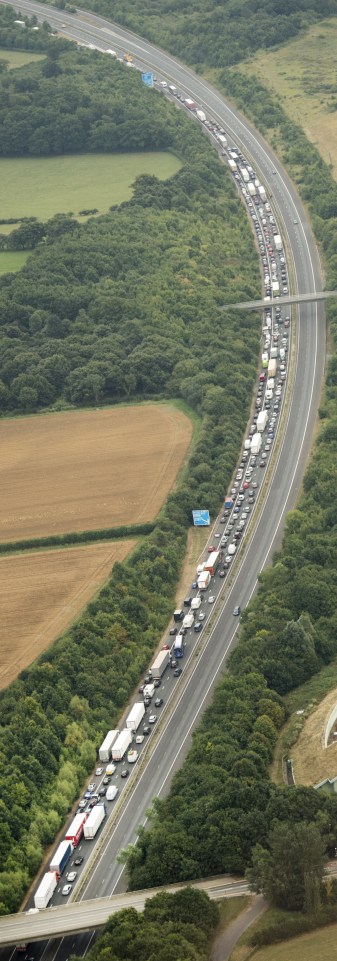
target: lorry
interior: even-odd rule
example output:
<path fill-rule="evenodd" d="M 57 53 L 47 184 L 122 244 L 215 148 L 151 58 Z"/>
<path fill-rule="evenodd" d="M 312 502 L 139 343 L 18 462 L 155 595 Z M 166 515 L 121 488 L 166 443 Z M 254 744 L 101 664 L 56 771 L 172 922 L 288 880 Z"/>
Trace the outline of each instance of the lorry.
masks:
<path fill-rule="evenodd" d="M 227 138 L 222 134 L 218 134 L 217 136 L 217 140 L 222 148 L 224 149 L 227 145 Z"/>
<path fill-rule="evenodd" d="M 228 160 L 228 164 L 230 168 L 233 172 L 237 169 L 237 165 L 234 159 L 230 157 Z"/>
<path fill-rule="evenodd" d="M 42 910 L 47 907 L 57 886 L 58 882 L 56 874 L 54 871 L 50 871 L 45 873 L 34 896 L 35 909 Z"/>
<path fill-rule="evenodd" d="M 209 572 L 213 576 L 215 573 L 219 563 L 220 559 L 220 551 L 213 551 L 209 556 L 206 563 L 205 568 L 205 572 Z"/>
<path fill-rule="evenodd" d="M 65 840 L 60 843 L 49 865 L 50 871 L 55 872 L 58 881 L 72 853 L 73 846 L 70 840 Z"/>
<path fill-rule="evenodd" d="M 252 197 L 256 195 L 256 189 L 255 184 L 251 181 L 249 181 L 247 185 L 249 194 Z"/>
<path fill-rule="evenodd" d="M 267 389 L 270 390 L 274 390 L 275 385 L 275 381 L 274 377 L 269 377 L 267 381 Z"/>
<path fill-rule="evenodd" d="M 202 572 L 202 573 L 199 577 L 197 582 L 199 591 L 200 590 L 206 590 L 208 587 L 210 583 L 211 579 L 211 575 L 208 569 Z"/>
<path fill-rule="evenodd" d="M 106 816 L 106 808 L 104 803 L 96 805 L 91 811 L 86 822 L 84 826 L 84 837 L 87 839 L 93 839 L 96 835 L 98 830 Z"/>
<path fill-rule="evenodd" d="M 161 650 L 154 661 L 151 669 L 153 678 L 157 679 L 161 677 L 166 669 L 169 663 L 170 658 L 170 654 L 169 650 Z"/>
<path fill-rule="evenodd" d="M 258 191 L 262 201 L 264 202 L 267 200 L 267 196 L 266 191 L 264 186 L 260 184 L 258 188 Z"/>
<path fill-rule="evenodd" d="M 273 281 L 272 282 L 272 291 L 274 296 L 278 296 L 280 291 L 279 284 L 280 283 L 276 280 L 275 280 Z"/>
<path fill-rule="evenodd" d="M 245 183 L 248 183 L 250 178 L 249 177 L 249 173 L 246 167 L 240 167 L 240 173 Z"/>
<path fill-rule="evenodd" d="M 279 234 L 275 234 L 277 235 L 274 235 L 274 244 L 277 251 L 281 251 L 283 249 L 283 245 L 281 237 Z"/>
<path fill-rule="evenodd" d="M 244 450 L 249 452 L 251 444 L 250 438 L 247 438 L 244 442 Z"/>
<path fill-rule="evenodd" d="M 189 629 L 193 626 L 194 622 L 194 614 L 195 613 L 191 612 L 187 614 L 186 614 L 183 621 L 183 626 L 185 629 Z"/>
<path fill-rule="evenodd" d="M 201 597 L 199 596 L 195 596 L 197 597 L 193 598 L 191 606 L 191 610 L 198 610 L 198 609 L 201 605 Z"/>
<path fill-rule="evenodd" d="M 268 366 L 268 354 L 267 352 L 263 352 L 262 355 L 262 366 L 263 368 L 267 368 Z"/>
<path fill-rule="evenodd" d="M 183 620 L 184 614 L 183 610 L 179 609 L 175 609 L 173 617 L 175 622 L 178 622 Z"/>
<path fill-rule="evenodd" d="M 270 351 L 270 358 L 272 359 L 276 359 L 278 355 L 278 348 L 275 346 L 273 346 Z"/>
<path fill-rule="evenodd" d="M 184 101 L 186 107 L 190 110 L 195 110 L 196 108 L 196 104 L 192 99 L 188 98 L 187 97 Z"/>
<path fill-rule="evenodd" d="M 113 761 L 120 761 L 123 757 L 132 742 L 133 738 L 132 731 L 128 729 L 123 729 L 120 733 L 112 749 L 112 757 Z M 144 688 L 144 696 L 145 694 L 146 687 Z M 86 835 L 84 828 L 84 833 L 86 837 Z"/>
<path fill-rule="evenodd" d="M 154 683 L 149 683 L 144 686 L 143 694 L 144 698 L 150 698 L 150 700 L 153 696 L 155 691 L 155 687 Z"/>
<path fill-rule="evenodd" d="M 112 747 L 120 732 L 117 728 L 116 730 L 110 730 L 107 734 L 99 749 L 99 760 L 105 763 L 109 761 L 111 757 L 111 751 Z"/>
<path fill-rule="evenodd" d="M 261 448 L 262 442 L 261 434 L 259 433 L 255 433 L 252 438 L 251 445 L 251 451 L 252 455 L 257 455 L 259 452 Z"/>
<path fill-rule="evenodd" d="M 83 833 L 84 823 L 86 822 L 88 814 L 85 812 L 81 812 L 76 815 L 66 832 L 65 836 L 65 840 L 71 841 L 73 848 L 76 848 L 81 838 Z"/>
<path fill-rule="evenodd" d="M 206 114 L 201 109 L 197 109 L 196 111 L 196 115 L 200 122 L 205 123 L 206 119 Z"/>
<path fill-rule="evenodd" d="M 274 378 L 276 374 L 277 364 L 276 358 L 272 358 L 269 360 L 268 367 L 268 378 L 270 377 Z"/>
<path fill-rule="evenodd" d="M 144 716 L 145 712 L 145 707 L 143 702 L 136 702 L 133 706 L 131 710 L 126 719 L 125 725 L 127 729 L 133 731 L 137 730 Z M 167 652 L 160 652 L 163 653 L 169 653 Z"/>
<path fill-rule="evenodd" d="M 265 410 L 263 410 L 259 412 L 257 420 L 256 428 L 257 432 L 262 433 L 263 433 L 267 424 L 268 418 L 268 412 Z"/>

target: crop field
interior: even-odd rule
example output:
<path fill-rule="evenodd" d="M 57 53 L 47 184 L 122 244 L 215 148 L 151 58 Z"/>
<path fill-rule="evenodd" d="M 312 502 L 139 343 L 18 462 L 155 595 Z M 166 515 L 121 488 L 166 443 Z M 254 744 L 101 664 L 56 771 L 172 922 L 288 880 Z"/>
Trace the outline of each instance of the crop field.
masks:
<path fill-rule="evenodd" d="M 9 69 L 15 69 L 24 66 L 29 63 L 45 59 L 45 54 L 37 54 L 27 51 L 17 51 L 0 48 L 0 61 L 4 61 Z"/>
<path fill-rule="evenodd" d="M 319 961 L 334 961 L 336 954 L 337 924 L 332 924 L 331 926 L 319 929 L 312 933 L 308 934 L 258 950 L 253 952 L 254 961 Z"/>
<path fill-rule="evenodd" d="M 29 255 L 29 251 L 0 251 L 0 276 L 10 272 L 19 271 L 26 261 Z M 1 224 L 0 227 L 0 233 L 5 231 L 1 231 Z"/>
<path fill-rule="evenodd" d="M 336 73 L 337 18 L 322 21 L 314 26 L 302 36 L 271 52 L 263 52 L 252 58 L 248 64 L 240 64 L 240 71 L 245 74 L 258 76 L 262 83 L 280 97 L 284 107 L 291 118 L 303 128 L 308 139 L 316 145 L 323 158 L 332 168 L 337 179 L 337 124 L 336 120 L 337 102 Z"/>
<path fill-rule="evenodd" d="M 1 625 L 0 648 L 0 688 L 4 688 L 47 647 L 76 617 L 106 580 L 114 563 L 122 561 L 135 545 L 134 539 L 83 546 L 0 557 L 0 609 Z"/>
<path fill-rule="evenodd" d="M 152 520 L 156 517 L 176 479 L 177 474 L 186 456 L 192 434 L 192 423 L 184 413 L 167 404 L 147 404 L 142 405 L 69 412 L 4 420 L 0 424 L 1 466 L 0 543 L 76 531 L 94 530 Z"/>
<path fill-rule="evenodd" d="M 136 177 L 143 174 L 154 175 L 163 181 L 174 175 L 181 168 L 181 163 L 174 155 L 167 152 L 142 152 L 127 154 L 83 154 L 41 158 L 0 158 L 0 201 L 1 219 L 34 216 L 43 221 L 47 220 L 57 213 L 67 213 L 71 211 L 77 218 L 81 210 L 97 208 L 100 214 L 108 212 L 110 206 L 128 200 L 132 195 L 132 185 Z"/>

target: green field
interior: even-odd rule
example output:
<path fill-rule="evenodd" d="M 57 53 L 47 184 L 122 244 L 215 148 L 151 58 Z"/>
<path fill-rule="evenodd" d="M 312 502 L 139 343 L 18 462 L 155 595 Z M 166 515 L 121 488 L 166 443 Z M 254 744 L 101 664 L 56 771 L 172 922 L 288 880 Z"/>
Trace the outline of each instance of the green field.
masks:
<path fill-rule="evenodd" d="M 136 177 L 142 174 L 156 175 L 160 180 L 166 180 L 177 172 L 181 166 L 179 159 L 167 152 L 143 152 L 128 154 L 92 154 L 68 155 L 46 158 L 22 158 L 0 159 L 0 202 L 1 218 L 32 216 L 44 221 L 50 218 L 55 214 L 72 212 L 76 218 L 81 210 L 97 208 L 100 214 L 107 212 L 110 206 L 128 200 L 132 194 L 132 185 Z M 0 233 L 4 232 L 0 223 Z"/>
<path fill-rule="evenodd" d="M 0 251 L 0 276 L 6 273 L 20 270 L 26 261 L 29 255 L 29 251 Z M 1 233 L 1 227 L 0 230 Z"/>
<path fill-rule="evenodd" d="M 28 51 L 14 51 L 0 48 L 0 61 L 5 61 L 9 69 L 13 69 L 21 67 L 29 63 L 45 59 L 45 55 L 32 53 Z"/>
<path fill-rule="evenodd" d="M 332 924 L 331 926 L 319 929 L 313 933 L 304 935 L 254 952 L 254 961 L 333 961 L 337 956 L 337 924 Z"/>

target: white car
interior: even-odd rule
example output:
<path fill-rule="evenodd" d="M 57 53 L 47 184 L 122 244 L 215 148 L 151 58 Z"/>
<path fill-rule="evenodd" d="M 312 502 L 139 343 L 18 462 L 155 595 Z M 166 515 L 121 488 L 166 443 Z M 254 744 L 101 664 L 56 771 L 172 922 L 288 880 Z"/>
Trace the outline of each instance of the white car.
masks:
<path fill-rule="evenodd" d="M 67 881 L 71 883 L 72 883 L 76 880 L 77 874 L 77 872 L 76 871 L 72 871 L 67 874 Z"/>
<path fill-rule="evenodd" d="M 103 773 L 103 768 L 101 767 L 97 767 L 96 772 L 95 770 L 95 775 L 98 776 L 102 775 Z"/>
<path fill-rule="evenodd" d="M 136 738 L 136 744 L 140 744 L 144 742 L 145 736 L 143 735 L 137 735 Z"/>
<path fill-rule="evenodd" d="M 71 885 L 72 884 L 68 883 L 62 887 L 62 895 L 65 896 L 69 895 L 72 889 Z"/>
<path fill-rule="evenodd" d="M 215 533 L 214 536 L 214 538 L 219 538 L 221 537 L 221 533 Z"/>
<path fill-rule="evenodd" d="M 153 714 L 154 715 L 150 715 L 148 720 L 149 724 L 155 724 L 156 720 L 157 720 L 157 716 Z"/>
<path fill-rule="evenodd" d="M 198 612 L 198 619 L 201 621 L 205 619 L 206 615 L 204 612 Z"/>
<path fill-rule="evenodd" d="M 215 596 L 211 595 L 210 595 L 208 599 L 208 603 L 213 604 L 215 600 Z"/>

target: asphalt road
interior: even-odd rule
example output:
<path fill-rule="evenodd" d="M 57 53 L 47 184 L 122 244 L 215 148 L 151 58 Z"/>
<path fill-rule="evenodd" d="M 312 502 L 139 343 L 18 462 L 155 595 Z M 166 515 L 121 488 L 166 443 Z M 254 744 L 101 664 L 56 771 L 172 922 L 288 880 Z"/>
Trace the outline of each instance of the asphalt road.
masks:
<path fill-rule="evenodd" d="M 285 514 L 296 502 L 311 445 L 325 360 L 325 322 L 323 304 L 305 304 L 298 307 L 298 316 L 295 371 L 292 394 L 282 436 L 272 467 L 268 468 L 269 490 L 260 509 L 259 522 L 245 546 L 233 572 L 222 588 L 222 601 L 217 605 L 212 632 L 207 626 L 200 637 L 188 638 L 188 650 L 193 651 L 188 667 L 176 686 L 177 700 L 174 711 L 151 735 L 152 749 L 147 766 L 134 774 L 134 789 L 130 784 L 128 800 L 81 896 L 88 899 L 110 895 L 126 885 L 116 858 L 121 849 L 136 840 L 138 823 L 146 823 L 146 812 L 153 797 L 167 793 L 173 774 L 179 768 L 191 742 L 192 732 L 212 695 L 213 688 L 225 664 L 228 653 L 235 643 L 237 619 L 232 616 L 233 606 L 239 603 L 243 609 L 256 589 L 258 573 L 270 562 L 274 549 L 279 546 Z M 272 202 L 293 257 L 294 290 L 303 293 L 322 289 L 322 279 L 317 251 L 306 215 L 294 188 L 279 162 L 260 134 L 225 102 L 221 95 L 202 79 L 168 55 L 127 31 L 86 12 L 75 17 L 33 2 L 20 0 L 20 11 L 32 13 L 58 27 L 65 23 L 64 33 L 83 42 L 130 52 L 136 61 L 153 68 L 158 77 L 168 79 L 222 125 L 230 142 L 237 144 L 259 173 L 260 179 L 273 196 Z M 70 945 L 67 938 L 57 954 L 58 960 L 69 955 Z M 57 955 L 50 942 L 43 955 L 44 961 Z"/>

